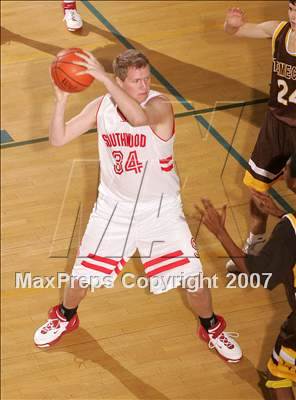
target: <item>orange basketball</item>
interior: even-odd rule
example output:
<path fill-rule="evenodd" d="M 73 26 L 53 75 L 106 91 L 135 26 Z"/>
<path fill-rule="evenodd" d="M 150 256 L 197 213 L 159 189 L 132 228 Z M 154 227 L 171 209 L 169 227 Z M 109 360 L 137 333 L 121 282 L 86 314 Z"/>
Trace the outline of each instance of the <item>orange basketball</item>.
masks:
<path fill-rule="evenodd" d="M 57 55 L 51 66 L 51 75 L 55 84 L 62 90 L 70 93 L 83 91 L 85 89 L 92 83 L 94 79 L 91 75 L 87 74 L 81 75 L 75 75 L 79 72 L 85 70 L 85 67 L 73 64 L 73 61 L 84 61 L 74 53 L 84 53 L 80 48 L 71 48 L 60 51 Z"/>

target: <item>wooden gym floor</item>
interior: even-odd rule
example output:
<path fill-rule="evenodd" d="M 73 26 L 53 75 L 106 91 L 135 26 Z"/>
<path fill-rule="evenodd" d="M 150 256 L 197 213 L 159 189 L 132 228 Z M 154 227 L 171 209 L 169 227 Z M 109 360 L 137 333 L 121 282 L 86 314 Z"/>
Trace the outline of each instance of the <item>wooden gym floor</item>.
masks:
<path fill-rule="evenodd" d="M 258 386 L 259 372 L 263 370 L 282 322 L 289 310 L 282 287 L 270 293 L 262 288 L 228 289 L 225 274 L 225 253 L 217 242 L 203 227 L 199 229 L 194 207 L 202 196 L 208 196 L 218 206 L 229 203 L 227 226 L 241 246 L 248 229 L 248 193 L 241 183 L 245 165 L 255 142 L 266 107 L 271 69 L 271 41 L 265 40 L 233 39 L 222 32 L 225 9 L 235 5 L 245 9 L 250 21 L 283 20 L 287 19 L 287 2 L 283 1 L 150 1 L 91 1 L 77 2 L 84 21 L 84 30 L 79 34 L 72 34 L 64 28 L 60 1 L 1 1 L 2 107 L 1 144 L 2 166 L 2 394 L 4 399 L 95 399 L 106 400 L 141 399 L 145 400 L 198 399 L 262 399 Z M 123 289 L 119 279 L 113 290 L 103 289 L 90 293 L 80 306 L 81 327 L 48 351 L 33 346 L 33 331 L 44 322 L 48 308 L 59 301 L 63 292 L 57 288 L 15 288 L 15 272 L 29 272 L 34 276 L 55 276 L 60 271 L 70 271 L 76 251 L 96 195 L 98 175 L 96 133 L 89 133 L 62 148 L 50 147 L 47 140 L 47 131 L 53 107 L 53 96 L 47 69 L 60 48 L 79 47 L 90 51 L 110 70 L 112 58 L 130 45 L 144 51 L 153 66 L 153 88 L 166 93 L 173 102 L 176 115 L 177 135 L 175 151 L 177 165 L 181 180 L 185 213 L 193 233 L 197 232 L 204 269 L 208 275 L 218 274 L 218 288 L 212 292 L 216 312 L 222 314 L 228 322 L 228 330 L 240 332 L 239 342 L 244 352 L 244 359 L 237 365 L 226 364 L 195 335 L 196 323 L 179 289 L 160 296 L 150 295 L 146 289 Z M 84 92 L 70 97 L 67 118 L 76 113 L 90 100 L 104 93 L 102 85 L 95 83 Z M 274 194 L 284 206 L 296 206 L 295 199 L 282 183 L 278 183 Z M 127 264 L 127 271 L 143 274 L 139 260 L 135 258 Z M 269 232 L 276 222 L 272 218 L 269 222 Z"/>

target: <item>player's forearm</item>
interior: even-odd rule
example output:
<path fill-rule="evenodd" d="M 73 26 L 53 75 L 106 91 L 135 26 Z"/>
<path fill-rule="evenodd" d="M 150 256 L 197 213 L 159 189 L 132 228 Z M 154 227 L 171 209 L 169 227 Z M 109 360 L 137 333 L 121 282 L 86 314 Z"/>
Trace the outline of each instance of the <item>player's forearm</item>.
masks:
<path fill-rule="evenodd" d="M 226 23 L 225 22 L 224 28 L 225 32 L 231 35 L 233 35 L 237 37 L 256 38 L 268 38 L 269 36 L 267 33 L 262 30 L 258 24 L 250 23 L 245 23 L 238 28 L 232 26 Z"/>
<path fill-rule="evenodd" d="M 148 124 L 148 120 L 147 116 L 145 112 L 138 102 L 128 95 L 125 91 L 121 89 L 119 85 L 115 82 L 113 78 L 106 76 L 103 81 L 103 83 L 108 91 L 111 95 L 115 102 L 130 124 L 134 126 L 142 126 Z"/>
<path fill-rule="evenodd" d="M 65 113 L 66 101 L 56 101 L 54 110 L 52 118 L 49 129 L 49 141 L 51 145 L 56 146 L 61 146 L 66 143 L 65 142 L 65 120 L 64 115 Z"/>
<path fill-rule="evenodd" d="M 225 229 L 223 229 L 220 233 L 216 235 L 217 238 L 220 242 L 226 251 L 227 253 L 232 259 L 236 265 L 240 272 L 247 273 L 248 273 L 248 270 L 246 266 L 245 259 L 245 255 L 241 249 L 236 245 Z"/>

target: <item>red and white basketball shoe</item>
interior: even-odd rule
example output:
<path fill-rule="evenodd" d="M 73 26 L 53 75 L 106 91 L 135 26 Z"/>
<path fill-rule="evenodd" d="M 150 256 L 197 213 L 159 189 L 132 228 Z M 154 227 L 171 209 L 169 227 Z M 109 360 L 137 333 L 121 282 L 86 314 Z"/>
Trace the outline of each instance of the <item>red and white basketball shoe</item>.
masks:
<path fill-rule="evenodd" d="M 83 26 L 83 22 L 80 15 L 77 11 L 76 9 L 65 9 L 64 12 L 64 21 L 68 30 L 71 31 L 75 31 L 80 30 Z"/>
<path fill-rule="evenodd" d="M 201 339 L 207 342 L 210 349 L 214 348 L 223 359 L 229 362 L 233 362 L 234 363 L 239 362 L 242 357 L 242 352 L 240 347 L 233 337 L 239 337 L 238 333 L 224 331 L 226 324 L 225 320 L 221 316 L 217 316 L 218 322 L 213 328 L 208 331 L 201 325 L 198 330 L 198 334 Z"/>
<path fill-rule="evenodd" d="M 59 309 L 59 304 L 49 310 L 47 322 L 38 329 L 35 333 L 34 338 L 34 342 L 37 347 L 48 347 L 56 343 L 60 339 L 63 334 L 68 333 L 78 328 L 79 324 L 79 319 L 77 313 L 72 317 L 70 321 L 67 321 L 65 317 L 61 313 Z"/>

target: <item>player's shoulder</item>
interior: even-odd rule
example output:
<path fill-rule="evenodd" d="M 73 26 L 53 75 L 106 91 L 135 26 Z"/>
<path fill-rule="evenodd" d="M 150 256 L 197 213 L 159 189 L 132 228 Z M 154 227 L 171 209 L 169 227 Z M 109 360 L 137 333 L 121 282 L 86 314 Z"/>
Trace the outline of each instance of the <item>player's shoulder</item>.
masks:
<path fill-rule="evenodd" d="M 291 214 L 293 213 L 289 213 L 284 215 L 274 228 L 271 237 L 273 237 L 277 242 L 282 244 L 280 246 L 284 245 L 286 248 L 293 249 L 293 252 L 296 256 L 296 220 L 295 215 Z"/>
<path fill-rule="evenodd" d="M 161 106 L 171 105 L 171 103 L 168 97 L 164 94 L 160 92 L 155 91 L 151 91 L 150 90 L 149 95 L 145 102 L 146 105 Z"/>
<path fill-rule="evenodd" d="M 103 101 L 105 96 L 103 96 L 105 95 L 98 97 L 91 101 L 88 105 L 89 108 L 95 110 L 97 112 L 99 109 Z"/>
<path fill-rule="evenodd" d="M 270 21 L 271 23 L 272 35 L 274 39 L 276 38 L 283 29 L 283 28 L 288 26 L 289 24 L 289 22 L 287 21 Z"/>
<path fill-rule="evenodd" d="M 83 115 L 84 115 L 90 118 L 95 119 L 98 113 L 102 103 L 104 96 L 101 96 L 94 99 L 87 104 L 82 111 Z"/>
<path fill-rule="evenodd" d="M 283 225 L 287 227 L 292 234 L 293 232 L 296 238 L 296 215 L 291 213 L 287 213 L 289 214 L 285 214 L 282 218 L 281 221 L 283 224 Z"/>

